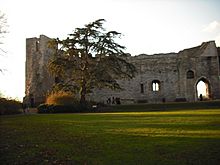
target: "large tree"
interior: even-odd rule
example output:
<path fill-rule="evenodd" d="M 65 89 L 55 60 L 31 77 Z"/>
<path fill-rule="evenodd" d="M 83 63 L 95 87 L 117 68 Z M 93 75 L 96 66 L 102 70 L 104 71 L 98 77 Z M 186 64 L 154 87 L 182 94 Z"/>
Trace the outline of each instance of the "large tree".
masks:
<path fill-rule="evenodd" d="M 105 87 L 113 89 L 122 89 L 117 81 L 119 79 L 126 78 L 130 79 L 134 77 L 135 69 L 134 65 L 127 62 L 125 58 L 127 55 L 124 51 L 125 47 L 115 42 L 115 39 L 121 36 L 121 34 L 115 31 L 106 31 L 103 27 L 104 19 L 100 19 L 86 25 L 82 28 L 76 28 L 72 34 L 69 34 L 67 38 L 63 40 L 58 39 L 54 40 L 52 45 L 54 46 L 59 45 L 55 55 L 54 59 L 50 61 L 49 65 L 49 69 L 56 77 L 56 87 L 62 88 L 63 90 L 67 90 L 72 89 L 79 92 L 80 96 L 80 102 L 83 103 L 86 101 L 86 95 L 91 92 L 94 87 L 103 88 Z"/>

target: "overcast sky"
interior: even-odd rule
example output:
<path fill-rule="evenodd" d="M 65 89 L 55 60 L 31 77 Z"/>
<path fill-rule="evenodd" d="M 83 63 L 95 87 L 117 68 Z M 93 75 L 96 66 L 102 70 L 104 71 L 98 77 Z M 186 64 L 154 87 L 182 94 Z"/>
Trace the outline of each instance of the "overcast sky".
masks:
<path fill-rule="evenodd" d="M 25 53 L 26 47 L 25 42 L 26 38 L 37 37 L 41 34 L 47 35 L 48 37 L 63 38 L 77 27 L 81 27 L 86 24 L 100 18 L 106 19 L 104 26 L 107 30 L 115 30 L 122 33 L 123 35 L 119 43 L 127 47 L 126 52 L 136 55 L 143 53 L 147 54 L 162 53 L 177 52 L 183 49 L 197 46 L 206 41 L 215 40 L 217 45 L 220 46 L 220 0 L 0 0 L 0 10 L 6 14 L 9 27 L 8 28 L 9 33 L 5 36 L 4 45 L 0 45 L 7 53 L 0 52 L 0 68 L 6 69 L 2 75 L 0 72 L 0 91 L 7 96 L 16 97 L 20 99 L 24 96 L 25 86 Z"/>

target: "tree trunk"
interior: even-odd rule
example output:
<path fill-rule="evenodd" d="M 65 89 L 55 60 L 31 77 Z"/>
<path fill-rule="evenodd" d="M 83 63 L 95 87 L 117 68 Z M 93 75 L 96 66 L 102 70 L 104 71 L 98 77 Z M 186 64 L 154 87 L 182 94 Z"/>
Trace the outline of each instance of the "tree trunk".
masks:
<path fill-rule="evenodd" d="M 82 87 L 80 94 L 80 102 L 81 104 L 85 104 L 86 100 L 86 81 L 84 80 L 83 80 L 82 85 L 81 89 Z"/>

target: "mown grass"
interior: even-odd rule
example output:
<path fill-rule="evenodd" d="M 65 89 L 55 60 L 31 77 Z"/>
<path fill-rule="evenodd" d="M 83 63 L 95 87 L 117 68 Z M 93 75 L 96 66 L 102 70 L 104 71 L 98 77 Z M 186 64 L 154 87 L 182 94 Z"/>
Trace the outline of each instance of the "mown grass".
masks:
<path fill-rule="evenodd" d="M 87 165 L 100 164 L 114 165 L 121 164 L 145 164 L 149 165 L 153 164 L 172 165 L 186 165 L 190 164 L 197 165 L 217 165 L 220 161 L 220 109 L 211 109 L 207 110 L 179 110 L 155 112 L 132 112 L 110 113 L 64 114 L 34 115 L 1 116 L 0 133 L 0 160 L 1 164 L 89 164 Z"/>

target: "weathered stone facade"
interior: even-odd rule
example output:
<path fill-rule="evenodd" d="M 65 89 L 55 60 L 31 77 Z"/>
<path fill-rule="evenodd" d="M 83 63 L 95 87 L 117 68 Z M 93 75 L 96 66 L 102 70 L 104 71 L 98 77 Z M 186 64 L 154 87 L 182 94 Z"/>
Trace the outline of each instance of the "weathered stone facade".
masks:
<path fill-rule="evenodd" d="M 145 54 L 127 57 L 127 60 L 135 65 L 138 71 L 134 79 L 128 80 L 118 80 L 124 90 L 120 91 L 112 91 L 108 89 L 95 89 L 93 93 L 89 95 L 87 99 L 100 102 L 105 102 L 109 98 L 120 98 L 122 104 L 141 102 L 156 103 L 161 102 L 186 101 L 193 102 L 198 100 L 197 84 L 200 80 L 204 82 L 207 87 L 205 99 L 220 99 L 220 59 L 219 48 L 217 48 L 214 41 L 212 41 L 203 43 L 199 46 L 181 51 L 177 53 L 146 55 Z M 47 71 L 46 65 L 53 51 L 47 48 L 47 43 L 50 39 L 48 37 L 41 35 L 39 39 L 35 38 L 27 39 L 26 80 L 26 96 L 30 97 L 30 93 L 38 103 L 43 101 L 48 90 L 50 90 L 55 79 L 49 75 Z"/>
<path fill-rule="evenodd" d="M 25 101 L 29 102 L 30 98 L 34 99 L 34 102 L 38 104 L 44 102 L 47 92 L 50 91 L 54 82 L 54 78 L 48 73 L 47 64 L 49 60 L 53 54 L 53 50 L 49 48 L 48 47 L 48 43 L 51 39 L 43 35 L 42 35 L 38 38 L 30 38 L 26 39 L 26 70 L 25 91 Z"/>

